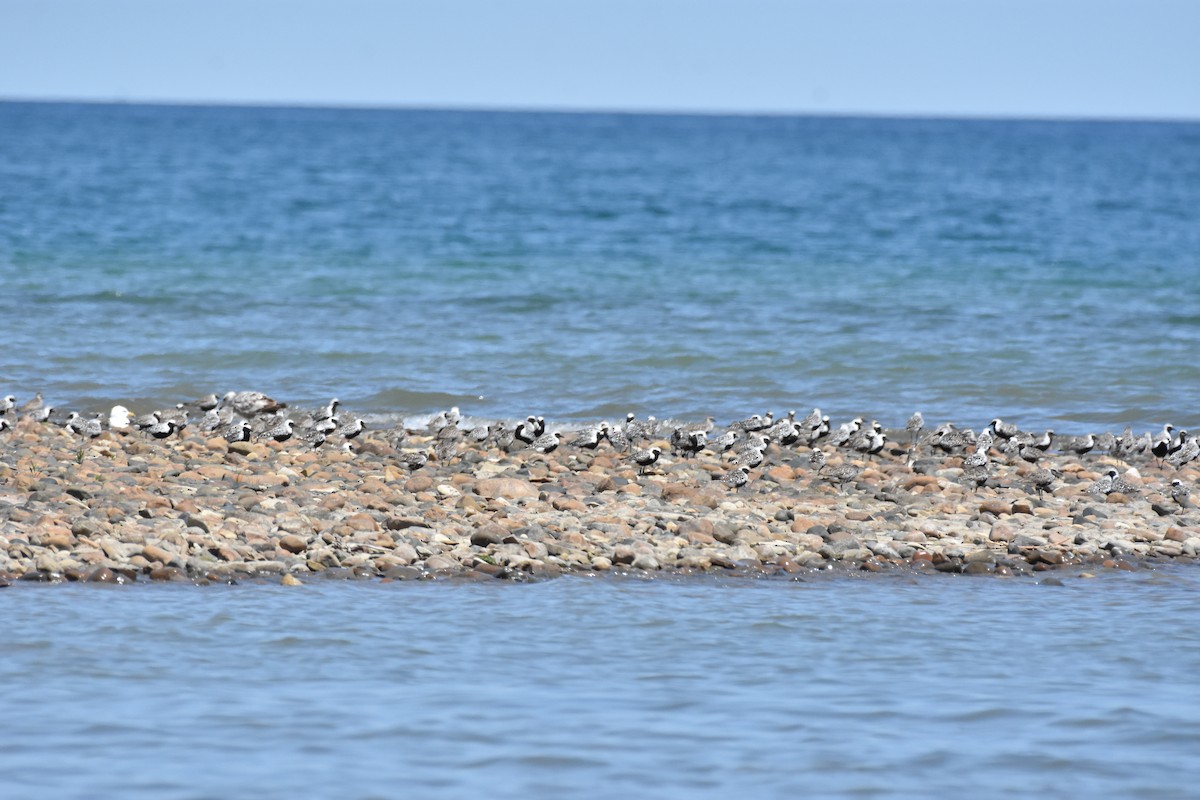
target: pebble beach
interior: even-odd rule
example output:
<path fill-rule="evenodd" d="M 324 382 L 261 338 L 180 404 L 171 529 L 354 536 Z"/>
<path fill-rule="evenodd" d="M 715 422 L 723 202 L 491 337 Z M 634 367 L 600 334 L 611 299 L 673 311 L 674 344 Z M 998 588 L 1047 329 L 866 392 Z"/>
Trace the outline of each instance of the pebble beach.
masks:
<path fill-rule="evenodd" d="M 1193 486 L 1198 476 L 1195 461 L 1176 467 L 1145 454 L 1124 458 L 1096 449 L 1082 455 L 1049 450 L 1036 465 L 989 447 L 989 480 L 977 486 L 961 454 L 934 448 L 927 433 L 910 445 L 910 433 L 900 428 L 874 456 L 817 441 L 765 445 L 760 464 L 743 471 L 737 450 L 703 449 L 689 457 L 671 455 L 671 431 L 660 429 L 626 451 L 603 438 L 592 448 L 569 444 L 579 432 L 565 432 L 549 453 L 523 443 L 477 440 L 463 423 L 424 428 L 369 428 L 351 441 L 314 447 L 299 436 L 280 442 L 261 435 L 233 443 L 193 424 L 162 440 L 132 428 L 83 437 L 69 426 L 22 417 L 0 437 L 0 581 L 132 583 L 150 581 L 303 583 L 334 578 L 382 580 L 541 580 L 566 575 L 727 575 L 788 579 L 833 572 L 1023 576 L 1065 570 L 1086 575 L 1195 560 L 1200 549 L 1200 517 L 1186 496 L 1171 497 L 1171 480 Z M 1056 479 L 1040 499 L 1030 482 L 1036 469 L 1056 469 Z M 663 455 L 649 467 L 635 463 L 633 451 L 658 446 Z M 1118 491 L 1095 489 L 1111 469 L 1119 473 Z M 828 457 L 821 470 L 812 465 L 815 447 Z M 726 478 L 740 469 L 748 478 L 742 487 Z"/>

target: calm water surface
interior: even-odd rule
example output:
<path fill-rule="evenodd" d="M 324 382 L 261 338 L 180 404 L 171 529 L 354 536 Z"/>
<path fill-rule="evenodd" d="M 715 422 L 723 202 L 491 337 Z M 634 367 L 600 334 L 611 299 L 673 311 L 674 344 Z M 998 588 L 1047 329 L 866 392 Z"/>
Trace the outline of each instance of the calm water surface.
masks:
<path fill-rule="evenodd" d="M 13 587 L 0 593 L 5 622 L 0 661 L 0 795 L 6 798 L 441 797 L 975 797 L 1193 797 L 1200 782 L 1200 706 L 1193 687 L 1200 670 L 1200 577 L 1191 569 L 1075 578 L 1056 588 L 1025 579 L 821 579 L 800 583 L 707 580 L 646 582 L 572 578 L 525 586 L 451 583 L 317 583 L 302 587 Z"/>
<path fill-rule="evenodd" d="M 43 391 L 55 406 L 101 408 L 121 400 L 140 410 L 229 389 L 260 389 L 297 404 L 341 398 L 348 411 L 408 416 L 457 405 L 475 415 L 583 420 L 637 413 L 727 420 L 755 412 L 820 406 L 837 420 L 861 414 L 898 426 L 918 407 L 931 419 L 981 427 L 994 416 L 1064 432 L 1200 425 L 1200 124 L 263 109 L 0 103 L 0 394 Z"/>

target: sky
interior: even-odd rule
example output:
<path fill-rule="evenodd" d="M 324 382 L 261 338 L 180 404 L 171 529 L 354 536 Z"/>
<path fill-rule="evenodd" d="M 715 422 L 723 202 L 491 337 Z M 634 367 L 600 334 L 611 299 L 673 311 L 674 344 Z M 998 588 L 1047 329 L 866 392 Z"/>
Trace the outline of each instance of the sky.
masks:
<path fill-rule="evenodd" d="M 725 0 L 324 0 L 0 0 L 0 98 L 101 101 L 765 113 L 836 113 L 902 115 L 1200 119 L 1200 0 Z"/>

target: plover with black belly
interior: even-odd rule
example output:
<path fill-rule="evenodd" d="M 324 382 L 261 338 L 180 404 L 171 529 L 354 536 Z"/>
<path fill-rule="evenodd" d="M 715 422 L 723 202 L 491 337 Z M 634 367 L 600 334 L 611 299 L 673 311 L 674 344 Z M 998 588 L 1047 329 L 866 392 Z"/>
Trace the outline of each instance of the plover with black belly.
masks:
<path fill-rule="evenodd" d="M 1180 468 L 1186 464 L 1200 457 L 1200 440 L 1192 438 L 1188 435 L 1187 430 L 1181 433 L 1181 439 L 1187 437 L 1177 450 L 1165 459 L 1165 463 L 1175 467 Z"/>
<path fill-rule="evenodd" d="M 1191 489 L 1177 478 L 1171 481 L 1170 490 L 1169 492 L 1172 499 L 1183 509 L 1192 507 L 1190 499 Z"/>
<path fill-rule="evenodd" d="M 1060 442 L 1060 451 L 1073 453 L 1080 456 L 1084 455 L 1090 452 L 1094 449 L 1096 442 L 1096 438 L 1093 433 L 1089 433 L 1082 437 L 1072 437 Z"/>
<path fill-rule="evenodd" d="M 656 447 L 644 449 L 636 451 L 633 455 L 633 460 L 639 467 L 639 474 L 644 475 L 647 469 L 658 461 L 662 452 L 660 448 Z"/>
<path fill-rule="evenodd" d="M 366 428 L 364 420 L 359 418 L 337 429 L 336 433 L 344 439 L 349 440 L 354 438 L 361 434 Z"/>
<path fill-rule="evenodd" d="M 558 448 L 562 437 L 561 433 L 554 431 L 554 432 L 543 434 L 536 439 L 529 445 L 528 449 L 547 454 L 552 452 Z"/>
<path fill-rule="evenodd" d="M 906 423 L 906 429 L 910 435 L 910 444 L 915 444 L 920 434 L 924 427 L 924 419 L 921 411 L 915 411 Z"/>
<path fill-rule="evenodd" d="M 160 440 L 168 438 L 178 430 L 178 424 L 173 420 L 165 420 L 145 428 L 144 431 L 154 438 Z"/>
<path fill-rule="evenodd" d="M 293 437 L 295 423 L 289 418 L 285 418 L 283 421 L 263 433 L 263 438 L 270 438 L 277 442 L 285 442 Z"/>
<path fill-rule="evenodd" d="M 809 467 L 818 472 L 824 470 L 827 464 L 827 460 L 824 452 L 819 448 L 814 448 L 809 455 Z"/>
<path fill-rule="evenodd" d="M 15 408 L 16 397 L 12 395 L 8 395 L 0 399 L 0 416 L 3 416 Z"/>
<path fill-rule="evenodd" d="M 1036 471 L 1031 478 L 1031 482 L 1039 500 L 1043 500 L 1043 493 L 1052 491 L 1052 485 L 1054 481 L 1062 476 L 1062 473 L 1056 470 L 1047 468 L 1043 468 Z"/>
<path fill-rule="evenodd" d="M 285 403 L 280 403 L 260 392 L 252 391 L 246 391 L 238 392 L 230 391 L 222 398 L 222 405 L 232 407 L 234 411 L 243 416 L 249 418 L 265 413 L 274 413 L 286 407 Z"/>
<path fill-rule="evenodd" d="M 731 470 L 726 474 L 722 480 L 724 484 L 732 489 L 736 492 L 748 483 L 749 467 L 742 465 Z"/>
<path fill-rule="evenodd" d="M 428 458 L 428 453 L 421 451 L 403 452 L 396 457 L 399 463 L 411 472 L 421 468 L 427 464 Z"/>
<path fill-rule="evenodd" d="M 828 470 L 824 475 L 825 479 L 832 483 L 837 487 L 839 492 L 844 491 L 844 485 L 857 479 L 860 473 L 859 469 L 850 464 L 844 464 Z"/>
<path fill-rule="evenodd" d="M 250 423 L 245 420 L 240 420 L 221 429 L 219 433 L 226 441 L 230 443 L 250 441 L 252 430 Z"/>
<path fill-rule="evenodd" d="M 1001 438 L 1008 439 L 1012 438 L 1020 433 L 1020 429 L 1017 425 L 1003 422 L 1000 418 L 991 419 L 990 425 L 995 435 Z"/>

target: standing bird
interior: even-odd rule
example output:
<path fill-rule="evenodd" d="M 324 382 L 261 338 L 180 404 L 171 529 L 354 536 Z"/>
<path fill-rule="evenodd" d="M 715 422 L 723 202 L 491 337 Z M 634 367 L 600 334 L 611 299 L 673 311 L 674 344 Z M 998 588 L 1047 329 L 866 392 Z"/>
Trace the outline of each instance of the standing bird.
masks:
<path fill-rule="evenodd" d="M 1180 437 L 1182 444 L 1170 455 L 1165 460 L 1166 463 L 1178 468 L 1200 457 L 1200 439 L 1193 438 L 1188 436 L 1187 431 L 1182 431 Z"/>
<path fill-rule="evenodd" d="M 8 395 L 0 399 L 0 416 L 6 415 L 11 410 L 15 408 L 15 396 L 11 395 Z"/>
<path fill-rule="evenodd" d="M 1019 434 L 1019 428 L 1017 425 L 1003 422 L 1000 418 L 996 418 L 990 421 L 991 428 L 997 437 L 1006 439 L 1010 439 Z"/>
<path fill-rule="evenodd" d="M 547 454 L 552 452 L 558 448 L 562 437 L 561 433 L 556 431 L 546 434 L 542 434 L 529 444 L 528 449 Z"/>
<path fill-rule="evenodd" d="M 144 431 L 156 439 L 162 440 L 168 438 L 178 430 L 178 425 L 174 419 L 170 419 L 159 422 L 144 429 Z"/>
<path fill-rule="evenodd" d="M 723 483 L 731 488 L 736 492 L 748 482 L 749 467 L 743 465 L 736 468 L 727 473 L 722 480 Z"/>
<path fill-rule="evenodd" d="M 361 434 L 365 429 L 365 422 L 360 418 L 337 429 L 336 433 L 344 439 L 349 440 L 354 438 Z"/>
<path fill-rule="evenodd" d="M 915 444 L 920 434 L 924 427 L 924 419 L 921 411 L 915 411 L 906 424 L 906 429 L 910 435 L 910 444 Z"/>
<path fill-rule="evenodd" d="M 990 472 L 987 465 L 976 466 L 966 470 L 963 474 L 964 481 L 972 485 L 977 489 L 981 488 L 987 483 L 990 478 Z"/>
<path fill-rule="evenodd" d="M 1181 480 L 1176 478 L 1171 481 L 1170 496 L 1182 509 L 1191 507 L 1190 496 L 1191 492 L 1190 487 L 1183 484 Z"/>
<path fill-rule="evenodd" d="M 220 429 L 219 433 L 228 443 L 243 442 L 250 441 L 252 429 L 250 423 L 244 419 Z"/>
<path fill-rule="evenodd" d="M 824 470 L 827 465 L 827 460 L 824 452 L 819 448 L 815 448 L 810 452 L 809 459 L 810 468 L 814 469 L 818 473 Z"/>
<path fill-rule="evenodd" d="M 1050 491 L 1052 494 L 1052 485 L 1055 480 L 1061 477 L 1062 473 L 1057 470 L 1046 468 L 1036 470 L 1032 477 L 1032 485 L 1037 494 L 1039 501 L 1043 499 L 1044 492 Z"/>
<path fill-rule="evenodd" d="M 644 475 L 647 469 L 658 461 L 662 452 L 660 448 L 656 447 L 649 448 L 636 451 L 633 455 L 633 460 L 639 465 L 639 474 Z"/>
<path fill-rule="evenodd" d="M 236 392 L 230 391 L 222 398 L 222 405 L 230 407 L 236 412 L 242 416 L 250 418 L 262 413 L 274 413 L 286 407 L 285 403 L 280 403 L 269 397 L 259 392 L 251 391 Z"/>
<path fill-rule="evenodd" d="M 397 458 L 399 463 L 411 472 L 421 468 L 427 464 L 428 456 L 427 452 L 418 451 L 414 452 L 403 452 L 399 454 Z"/>
<path fill-rule="evenodd" d="M 825 475 L 826 479 L 837 486 L 839 492 L 844 492 L 844 484 L 856 480 L 860 473 L 860 470 L 852 465 L 848 464 L 843 465 L 830 469 Z"/>
<path fill-rule="evenodd" d="M 263 434 L 263 438 L 271 438 L 278 442 L 284 442 L 292 438 L 294 430 L 294 421 L 286 417 L 283 421 L 268 430 Z"/>

